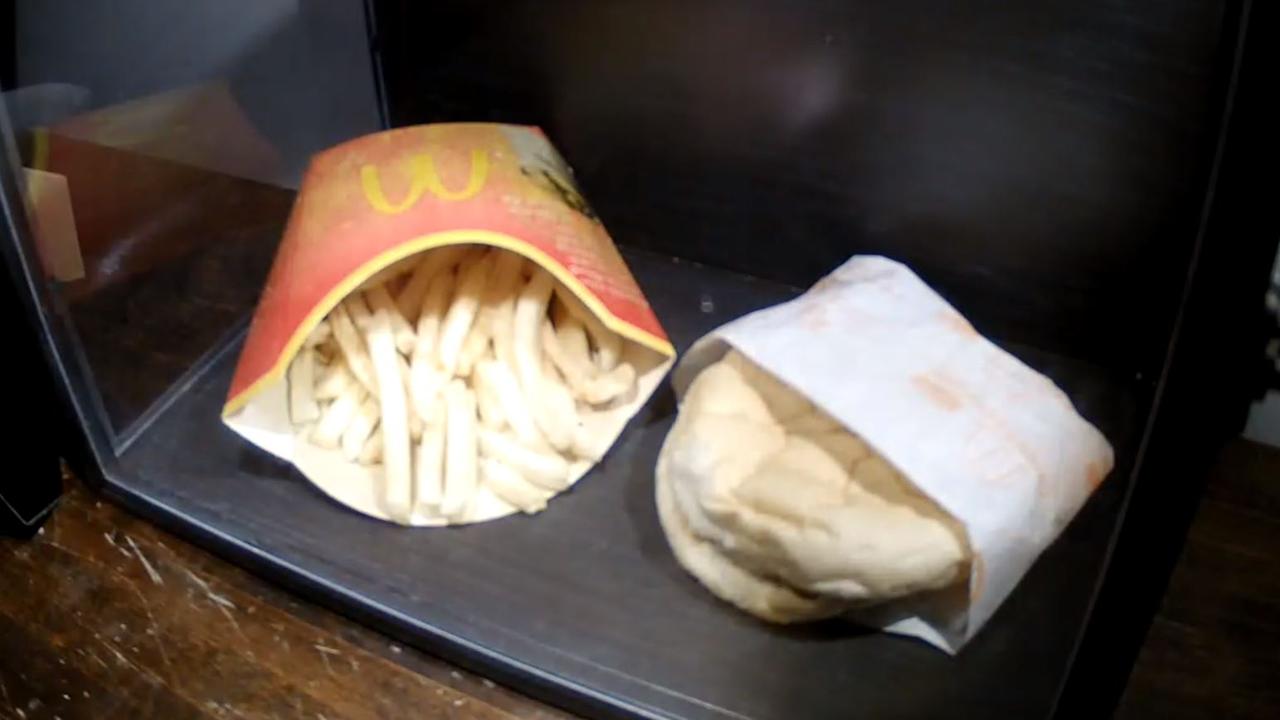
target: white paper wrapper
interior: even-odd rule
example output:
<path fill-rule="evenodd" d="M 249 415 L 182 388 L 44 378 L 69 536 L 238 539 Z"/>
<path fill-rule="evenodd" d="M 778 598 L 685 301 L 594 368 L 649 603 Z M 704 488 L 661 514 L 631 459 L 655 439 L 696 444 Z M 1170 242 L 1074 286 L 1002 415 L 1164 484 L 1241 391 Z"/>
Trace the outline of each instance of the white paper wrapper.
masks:
<path fill-rule="evenodd" d="M 955 652 L 985 624 L 1035 560 L 1055 538 L 1113 466 L 1113 450 L 1098 430 L 1078 415 L 1067 396 L 1049 380 L 984 338 L 955 310 L 905 266 L 882 257 L 854 257 L 795 300 L 735 320 L 698 341 L 682 359 L 672 378 L 681 397 L 701 369 L 722 357 L 729 344 L 803 394 L 865 440 L 915 484 L 965 526 L 975 555 L 965 598 L 954 592 L 894 601 L 857 614 L 858 620 L 891 632 L 917 636 L 949 652 Z"/>

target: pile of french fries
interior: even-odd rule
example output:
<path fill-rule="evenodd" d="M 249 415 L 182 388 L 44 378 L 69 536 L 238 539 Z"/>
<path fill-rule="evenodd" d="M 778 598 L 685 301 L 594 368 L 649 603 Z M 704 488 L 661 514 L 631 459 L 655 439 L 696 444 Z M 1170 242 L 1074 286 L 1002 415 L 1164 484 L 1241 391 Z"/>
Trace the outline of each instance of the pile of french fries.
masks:
<path fill-rule="evenodd" d="M 612 439 L 593 436 L 588 417 L 635 397 L 636 369 L 623 359 L 623 341 L 544 270 L 511 251 L 481 246 L 451 246 L 432 250 L 381 271 L 335 307 L 308 337 L 287 371 L 290 418 L 300 438 L 323 448 L 338 450 L 347 461 L 383 468 L 385 510 L 392 519 L 407 523 L 415 515 L 462 522 L 478 494 L 485 490 L 520 511 L 535 513 L 573 481 L 573 467 L 598 461 Z"/>

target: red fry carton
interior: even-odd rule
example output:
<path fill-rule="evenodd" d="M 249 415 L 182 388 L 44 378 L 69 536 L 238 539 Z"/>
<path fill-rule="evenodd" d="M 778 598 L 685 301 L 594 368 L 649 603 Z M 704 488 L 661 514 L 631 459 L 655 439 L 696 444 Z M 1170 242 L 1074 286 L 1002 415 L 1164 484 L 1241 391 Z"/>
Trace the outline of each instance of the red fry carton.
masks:
<path fill-rule="evenodd" d="M 316 155 L 305 176 L 239 359 L 223 412 L 224 422 L 247 439 L 298 466 L 309 479 L 340 501 L 371 515 L 388 517 L 379 506 L 378 471 L 330 458 L 295 436 L 287 414 L 286 370 L 310 333 L 338 303 L 380 271 L 408 257 L 448 245 L 469 244 L 488 245 L 519 253 L 546 270 L 600 321 L 654 361 L 639 367 L 638 391 L 625 408 L 614 408 L 603 430 L 613 440 L 656 387 L 671 364 L 675 351 L 606 230 L 577 191 L 568 167 L 538 128 L 484 123 L 458 123 L 406 127 L 357 138 Z M 489 519 L 511 512 L 511 507 L 478 508 L 466 521 Z M 442 524 L 442 518 L 414 517 L 410 524 Z M 575 471 L 575 481 L 588 467 Z"/>

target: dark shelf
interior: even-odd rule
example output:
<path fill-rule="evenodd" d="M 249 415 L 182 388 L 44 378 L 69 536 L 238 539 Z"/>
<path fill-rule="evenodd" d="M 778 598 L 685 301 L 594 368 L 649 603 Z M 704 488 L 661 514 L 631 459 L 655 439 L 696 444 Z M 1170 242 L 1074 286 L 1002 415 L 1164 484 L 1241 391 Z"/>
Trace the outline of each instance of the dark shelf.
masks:
<path fill-rule="evenodd" d="M 408 530 L 366 518 L 332 503 L 287 466 L 244 442 L 217 419 L 239 348 L 238 341 L 220 350 L 107 470 L 107 489 L 132 507 L 277 580 L 317 596 L 342 611 L 542 698 L 584 713 L 693 718 L 837 718 L 856 713 L 869 717 L 1049 717 L 1098 581 L 1148 408 L 1145 387 L 1099 367 L 1017 346 L 1012 351 L 1059 383 L 1116 446 L 1117 469 L 986 628 L 960 656 L 953 659 L 921 643 L 837 623 L 792 630 L 767 627 L 717 602 L 677 566 L 661 533 L 652 501 L 652 467 L 675 410 L 673 394 L 665 383 L 600 466 L 543 514 L 448 530 Z M 627 252 L 627 258 L 678 349 L 731 318 L 795 295 L 785 286 L 645 253 Z"/>

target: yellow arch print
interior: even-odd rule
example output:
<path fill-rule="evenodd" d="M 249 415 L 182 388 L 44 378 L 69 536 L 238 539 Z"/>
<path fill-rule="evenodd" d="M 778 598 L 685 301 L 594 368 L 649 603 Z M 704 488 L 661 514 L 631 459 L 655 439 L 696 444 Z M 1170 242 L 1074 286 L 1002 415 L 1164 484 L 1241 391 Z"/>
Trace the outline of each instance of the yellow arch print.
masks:
<path fill-rule="evenodd" d="M 361 167 L 361 185 L 366 199 L 375 210 L 384 214 L 396 214 L 406 211 L 417 203 L 425 193 L 429 192 L 440 200 L 455 202 L 469 199 L 479 193 L 483 188 L 489 172 L 489 160 L 487 152 L 482 149 L 474 149 L 471 153 L 470 170 L 466 186 L 459 190 L 451 190 L 445 186 L 438 173 L 432 155 L 425 153 L 413 155 L 411 159 L 411 185 L 404 198 L 395 204 L 388 200 L 382 186 L 378 169 L 374 164 L 366 164 Z"/>

